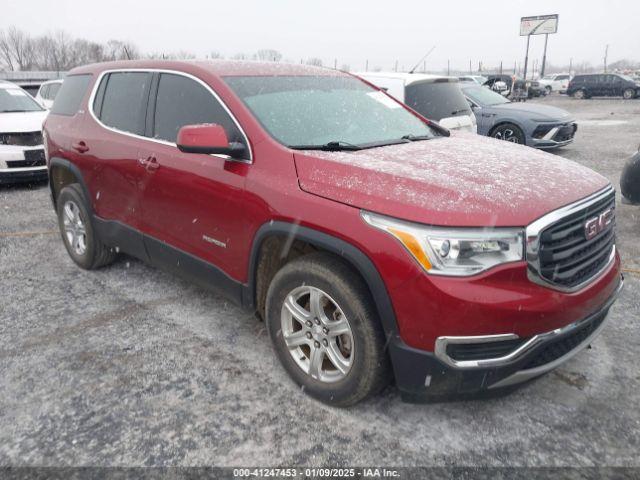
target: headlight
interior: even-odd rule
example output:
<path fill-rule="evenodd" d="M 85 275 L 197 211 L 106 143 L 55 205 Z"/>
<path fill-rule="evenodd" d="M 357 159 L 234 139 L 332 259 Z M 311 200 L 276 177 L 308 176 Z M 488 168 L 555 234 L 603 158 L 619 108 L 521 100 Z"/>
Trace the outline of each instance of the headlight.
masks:
<path fill-rule="evenodd" d="M 524 260 L 524 231 L 518 228 L 456 228 L 434 227 L 399 220 L 367 212 L 362 212 L 363 219 L 369 224 L 394 236 L 426 271 L 431 274 L 457 276 L 467 276 L 476 274 L 501 264 Z"/>

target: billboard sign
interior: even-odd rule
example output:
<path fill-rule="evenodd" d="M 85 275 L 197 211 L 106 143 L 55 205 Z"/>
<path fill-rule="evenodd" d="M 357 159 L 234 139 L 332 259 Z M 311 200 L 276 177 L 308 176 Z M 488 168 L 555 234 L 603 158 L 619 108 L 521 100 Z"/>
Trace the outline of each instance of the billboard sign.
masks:
<path fill-rule="evenodd" d="M 521 17 L 520 28 L 520 36 L 524 36 L 544 34 L 552 34 L 557 33 L 559 15 L 555 14 L 553 15 L 549 15 L 525 17 Z"/>

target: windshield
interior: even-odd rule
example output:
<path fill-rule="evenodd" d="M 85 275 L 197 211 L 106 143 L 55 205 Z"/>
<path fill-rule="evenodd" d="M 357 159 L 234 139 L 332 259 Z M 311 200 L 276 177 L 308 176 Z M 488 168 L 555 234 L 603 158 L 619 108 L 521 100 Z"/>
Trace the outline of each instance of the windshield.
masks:
<path fill-rule="evenodd" d="M 492 91 L 485 87 L 478 86 L 476 87 L 464 87 L 463 90 L 464 94 L 474 102 L 481 106 L 494 106 L 511 102 L 501 95 Z"/>
<path fill-rule="evenodd" d="M 19 112 L 39 111 L 43 110 L 35 100 L 24 91 L 18 88 L 0 88 L 0 113 Z"/>
<path fill-rule="evenodd" d="M 635 80 L 629 76 L 628 75 L 624 75 L 620 74 L 622 75 L 618 75 L 625 80 L 632 82 L 635 82 Z"/>
<path fill-rule="evenodd" d="M 419 113 L 432 120 L 439 121 L 446 118 L 464 115 L 471 115 L 471 111 L 469 106 L 461 91 L 459 82 L 451 82 L 445 79 L 444 81 L 431 81 L 427 83 L 412 83 L 405 88 L 405 103 Z"/>
<path fill-rule="evenodd" d="M 435 131 L 382 92 L 372 88 L 360 80 L 352 77 L 341 76 L 231 76 L 224 80 L 243 101 L 267 131 L 280 143 L 291 147 L 327 145 L 338 141 L 340 145 L 364 147 L 396 143 L 406 136 L 431 138 L 437 135 Z"/>

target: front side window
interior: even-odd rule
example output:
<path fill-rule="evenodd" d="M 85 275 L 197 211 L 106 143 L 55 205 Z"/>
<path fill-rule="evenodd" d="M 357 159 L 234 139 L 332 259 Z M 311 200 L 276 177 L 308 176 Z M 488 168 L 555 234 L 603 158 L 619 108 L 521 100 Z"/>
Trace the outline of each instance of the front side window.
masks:
<path fill-rule="evenodd" d="M 23 89 L 12 87 L 10 88 L 0 88 L 0 113 L 11 113 L 37 111 L 43 111 L 42 107 L 28 94 Z"/>
<path fill-rule="evenodd" d="M 75 114 L 78 110 L 86 92 L 92 75 L 86 74 L 80 75 L 73 75 L 66 77 L 60 89 L 53 105 L 50 113 L 70 116 Z"/>
<path fill-rule="evenodd" d="M 143 135 L 144 127 L 144 120 L 146 112 L 146 101 L 152 76 L 149 72 L 114 72 L 104 77 L 98 90 L 100 94 L 96 96 L 93 107 L 103 124 L 121 131 Z"/>
<path fill-rule="evenodd" d="M 40 88 L 39 95 L 44 99 L 48 99 L 48 97 L 49 85 L 44 85 Z"/>
<path fill-rule="evenodd" d="M 243 136 L 230 116 L 221 104 L 212 94 L 209 90 L 195 80 L 180 75 L 164 73 L 160 75 L 156 100 L 155 114 L 153 124 L 153 138 L 172 142 L 176 142 L 178 132 L 182 126 L 212 123 L 220 124 L 225 130 L 229 141 L 245 143 Z"/>
<path fill-rule="evenodd" d="M 224 80 L 247 106 L 271 136 L 281 143 L 292 148 L 317 147 L 336 142 L 341 142 L 362 148 L 398 142 L 404 136 L 435 138 L 436 133 L 422 121 L 384 93 L 371 87 L 357 78 L 346 76 L 228 76 Z"/>

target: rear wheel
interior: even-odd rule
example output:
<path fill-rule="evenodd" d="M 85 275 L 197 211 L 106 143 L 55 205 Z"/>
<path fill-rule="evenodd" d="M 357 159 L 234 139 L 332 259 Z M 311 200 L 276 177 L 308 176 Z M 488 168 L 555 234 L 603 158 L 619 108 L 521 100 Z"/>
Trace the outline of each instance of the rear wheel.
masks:
<path fill-rule="evenodd" d="M 113 262 L 116 257 L 117 253 L 103 244 L 98 237 L 92 225 L 90 214 L 83 193 L 76 183 L 63 188 L 57 199 L 58 221 L 63 241 L 69 255 L 78 266 L 85 269 L 95 269 Z"/>
<path fill-rule="evenodd" d="M 521 129 L 517 126 L 511 123 L 507 123 L 494 128 L 491 134 L 492 137 L 497 139 L 519 144 L 525 144 L 525 136 Z"/>
<path fill-rule="evenodd" d="M 390 381 L 390 365 L 384 348 L 385 338 L 370 295 L 361 278 L 339 258 L 325 253 L 313 253 L 286 264 L 274 277 L 267 294 L 266 317 L 267 327 L 278 358 L 291 377 L 306 393 L 323 402 L 337 406 L 350 406 L 381 390 Z"/>
<path fill-rule="evenodd" d="M 623 93 L 623 98 L 626 99 L 631 99 L 635 98 L 636 94 L 636 92 L 634 89 L 628 88 L 630 89 L 625 89 Z"/>
<path fill-rule="evenodd" d="M 585 91 L 581 89 L 582 90 L 576 90 L 578 91 L 574 92 L 573 97 L 577 99 L 583 99 L 587 98 L 586 93 Z"/>
<path fill-rule="evenodd" d="M 552 87 L 548 85 L 548 86 L 545 87 L 546 93 L 547 95 L 551 94 L 552 90 Z"/>

